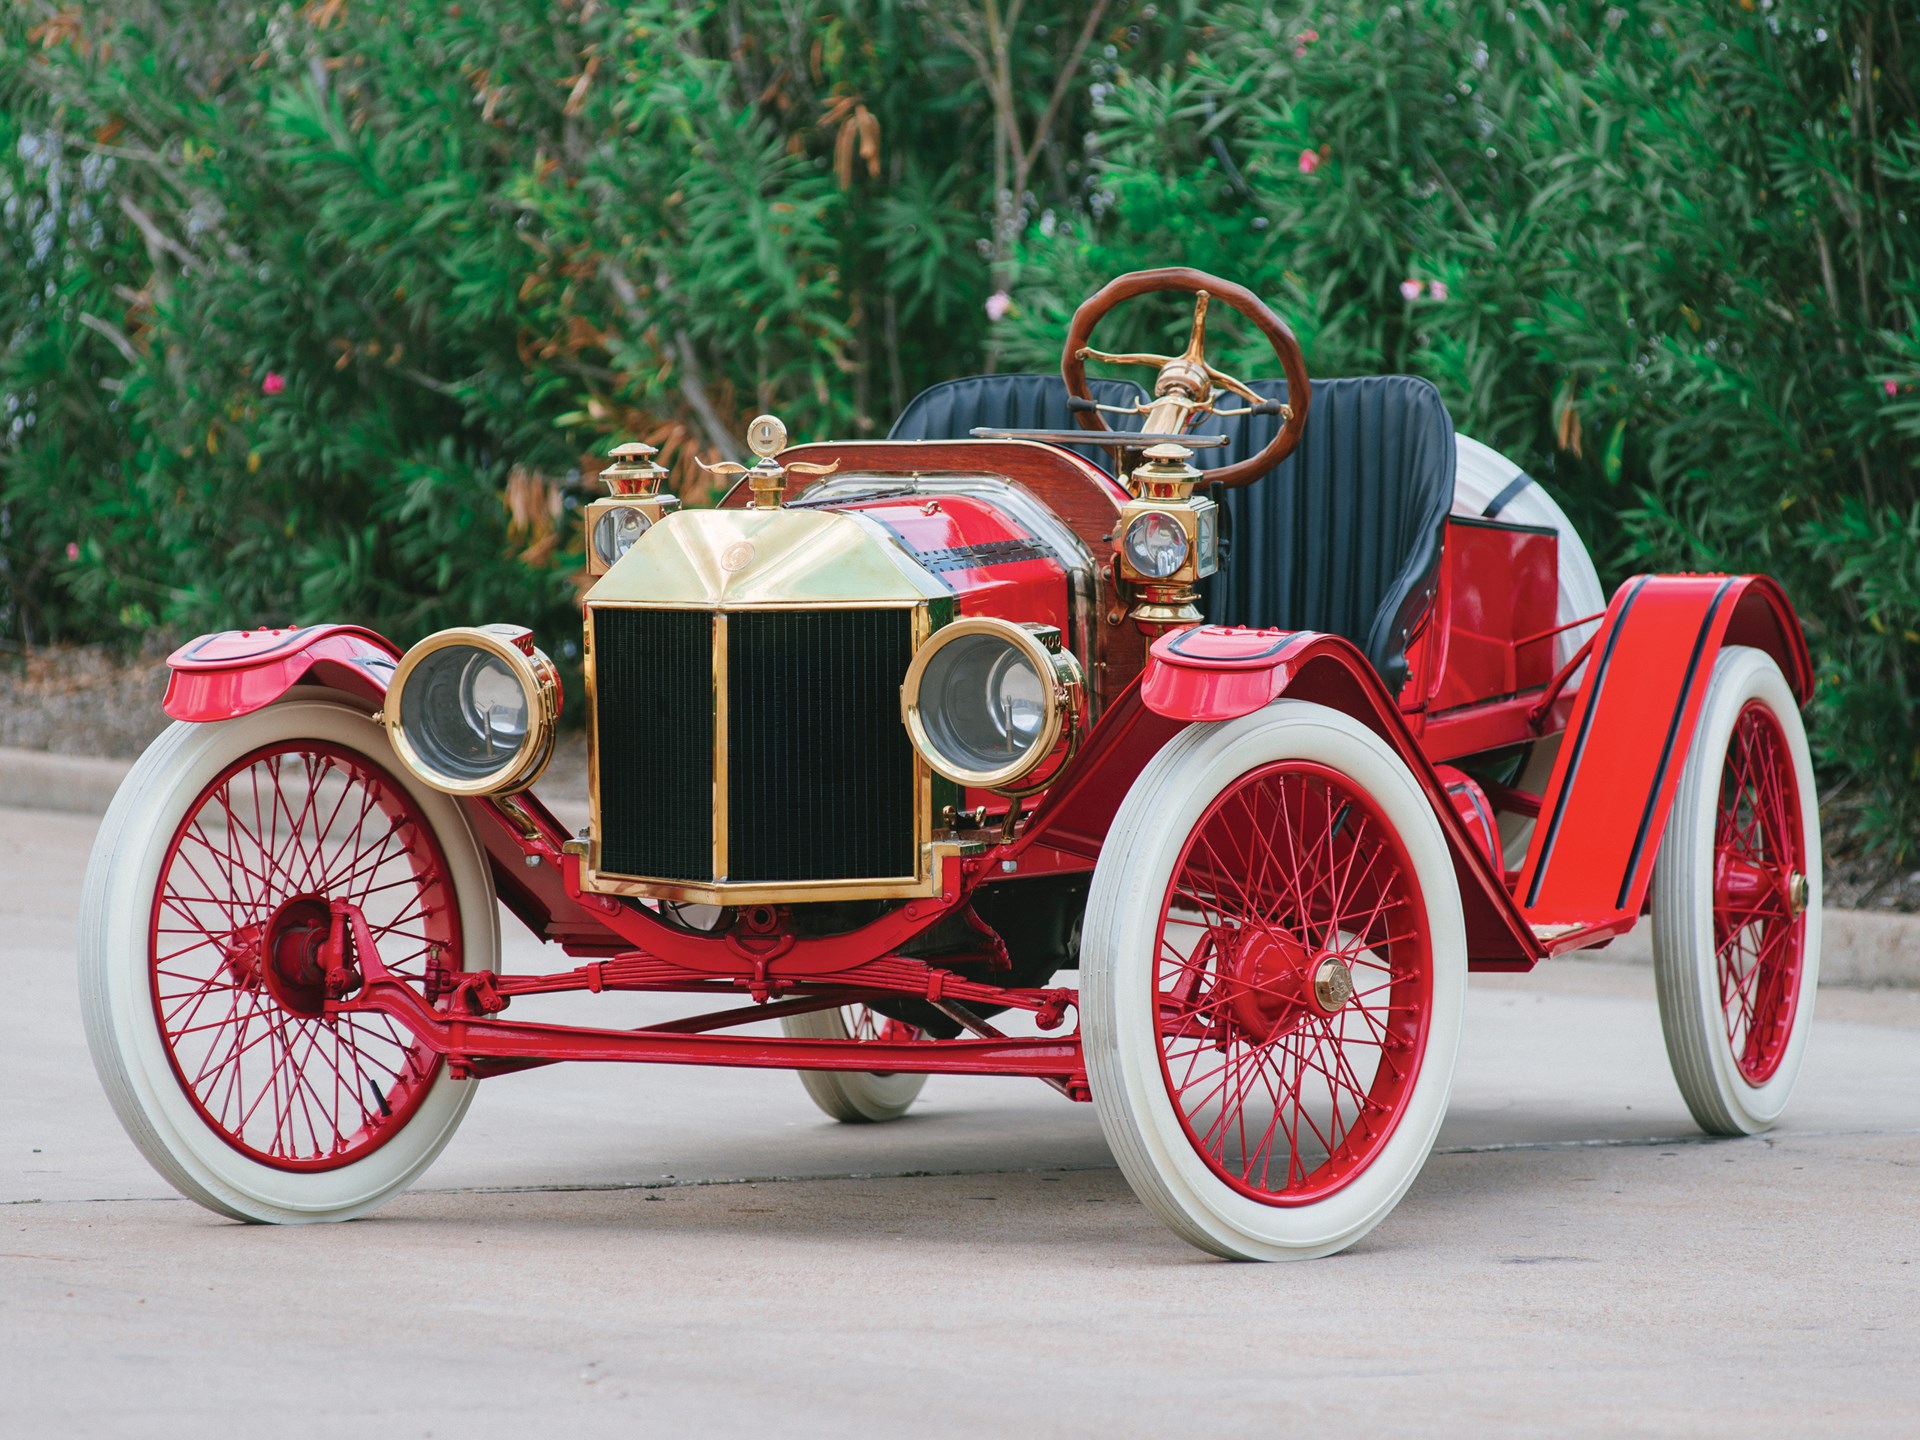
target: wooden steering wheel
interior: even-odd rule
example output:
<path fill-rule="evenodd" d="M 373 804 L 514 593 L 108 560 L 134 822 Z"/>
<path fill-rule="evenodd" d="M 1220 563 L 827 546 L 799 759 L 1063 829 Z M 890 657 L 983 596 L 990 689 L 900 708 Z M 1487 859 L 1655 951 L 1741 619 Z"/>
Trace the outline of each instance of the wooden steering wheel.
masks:
<path fill-rule="evenodd" d="M 1061 372 L 1076 421 L 1084 430 L 1114 433 L 1101 412 L 1146 414 L 1145 432 L 1179 432 L 1204 415 L 1279 414 L 1284 422 L 1272 440 L 1256 456 L 1206 473 L 1208 481 L 1235 488 L 1259 478 L 1293 451 L 1305 426 L 1310 398 L 1310 384 L 1302 351 L 1290 328 L 1260 299 L 1244 287 L 1188 267 L 1167 267 L 1133 272 L 1117 277 L 1080 305 L 1073 316 L 1062 357 Z M 1188 347 L 1182 355 L 1107 354 L 1086 344 L 1096 324 L 1117 305 L 1138 295 L 1181 290 L 1197 296 Z M 1205 318 L 1210 299 L 1219 298 L 1252 322 L 1270 340 L 1288 381 L 1288 403 L 1265 401 L 1245 384 L 1209 365 L 1204 356 Z M 1104 406 L 1092 401 L 1084 366 L 1088 357 L 1109 363 L 1151 366 L 1158 371 L 1151 402 L 1135 407 Z M 1232 393 L 1250 402 L 1244 409 L 1220 410 L 1215 403 L 1221 393 Z"/>

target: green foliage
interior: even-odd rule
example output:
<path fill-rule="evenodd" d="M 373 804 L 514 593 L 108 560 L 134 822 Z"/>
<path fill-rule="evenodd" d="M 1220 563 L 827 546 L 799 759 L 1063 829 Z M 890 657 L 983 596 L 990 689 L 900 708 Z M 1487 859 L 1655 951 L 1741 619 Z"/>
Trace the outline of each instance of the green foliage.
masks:
<path fill-rule="evenodd" d="M 1055 72 L 1074 76 L 1075 5 L 1033 3 L 1010 51 L 1011 74 L 1040 87 L 996 105 L 963 45 L 979 42 L 978 18 L 926 3 L 642 4 L 317 0 L 304 6 L 210 7 L 193 0 L 115 0 L 83 9 L 25 2 L 0 9 L 0 333 L 8 342 L 0 368 L 0 623 L 25 640 L 348 616 L 407 639 L 446 624 L 510 614 L 568 647 L 579 548 L 575 510 L 611 443 L 637 437 L 659 444 L 685 492 L 708 493 L 694 457 L 723 455 L 755 409 L 780 407 L 797 435 L 874 432 L 924 384 L 982 362 L 994 243 L 990 189 L 1006 118 L 1038 136 Z M 1065 206 L 1079 169 L 1050 144 L 1029 182 Z M 1065 84 L 1048 136 L 1082 123 L 1084 91 Z"/>
<path fill-rule="evenodd" d="M 1069 4 L 1054 0 L 733 0 L 729 2 L 320 0 L 246 8 L 166 0 L 22 0 L 0 16 L 0 623 L 16 638 L 97 637 L 266 619 L 353 617 L 409 638 L 444 623 L 515 617 L 566 643 L 580 540 L 573 512 L 609 444 L 637 436 L 661 445 L 684 492 L 707 493 L 693 459 L 725 455 L 746 415 L 778 407 L 798 435 L 874 433 L 925 383 L 989 366 L 1052 368 L 1071 308 L 1118 271 L 1184 262 L 1247 282 L 1294 321 L 1316 374 L 1410 370 L 1439 382 L 1462 428 L 1522 460 L 1573 512 L 1610 580 L 1646 568 L 1764 569 L 1782 578 L 1806 617 L 1823 678 L 1814 731 L 1824 778 L 1855 836 L 1900 859 L 1920 817 L 1920 20 L 1903 0 L 1467 4 L 1465 0 Z M 1174 306 L 1137 305 L 1100 343 L 1157 347 L 1180 322 Z M 1258 337 L 1220 326 L 1226 369 L 1271 373 Z M 1014 298 L 998 325 L 982 309 L 996 289 Z"/>
<path fill-rule="evenodd" d="M 1521 460 L 1570 508 L 1609 579 L 1644 569 L 1753 569 L 1781 577 L 1805 615 L 1823 680 L 1814 737 L 1824 773 L 1858 833 L 1896 859 L 1911 853 L 1920 809 L 1920 247 L 1920 25 L 1910 7 L 1887 3 L 1671 3 L 1486 6 L 1437 0 L 1351 4 L 1221 4 L 1182 67 L 1124 77 L 1094 117 L 1100 189 L 1072 231 L 1027 244 L 1014 358 L 1043 364 L 1076 297 L 1110 273 L 1176 259 L 1236 277 L 1289 313 L 1316 374 L 1409 370 L 1439 383 L 1460 427 Z M 1252 336 L 1232 351 L 1233 369 L 1271 370 Z"/>

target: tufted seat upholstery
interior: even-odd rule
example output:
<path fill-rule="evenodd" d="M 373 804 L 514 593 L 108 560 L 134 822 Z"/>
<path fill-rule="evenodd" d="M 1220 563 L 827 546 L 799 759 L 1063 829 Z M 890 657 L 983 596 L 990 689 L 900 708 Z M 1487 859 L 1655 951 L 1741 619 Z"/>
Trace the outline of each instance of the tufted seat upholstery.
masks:
<path fill-rule="evenodd" d="M 1066 386 L 1058 375 L 1022 374 L 972 376 L 935 384 L 912 399 L 894 423 L 887 438 L 895 440 L 969 439 L 973 428 L 1018 429 L 1074 429 L 1078 424 L 1068 407 Z M 1146 397 L 1145 392 L 1131 382 L 1093 378 L 1089 383 L 1093 398 L 1102 404 L 1131 405 Z M 1080 446 L 1069 447 L 1110 471 L 1110 451 Z M 1139 419 L 1121 416 L 1106 417 L 1116 429 L 1139 429 Z"/>
<path fill-rule="evenodd" d="M 1392 689 L 1404 683 L 1407 633 L 1430 597 L 1454 486 L 1454 426 L 1436 388 L 1418 377 L 1378 376 L 1315 381 L 1307 426 L 1295 453 L 1255 484 L 1227 493 L 1233 539 L 1229 566 L 1207 586 L 1206 613 L 1213 622 L 1317 630 L 1343 635 L 1361 647 Z M 1063 383 L 1055 375 L 977 376 L 936 386 L 912 401 L 889 433 L 895 439 L 965 438 L 973 427 L 1066 428 L 1073 424 Z M 1228 435 L 1226 448 L 1196 451 L 1195 463 L 1205 469 L 1247 458 L 1272 439 L 1279 418 L 1254 416 L 1202 422 L 1201 430 Z M 1094 381 L 1097 400 L 1125 404 L 1142 393 L 1128 382 Z M 1269 399 L 1286 399 L 1285 381 L 1256 381 L 1251 388 Z M 1105 464 L 1107 451 L 1086 452 Z"/>

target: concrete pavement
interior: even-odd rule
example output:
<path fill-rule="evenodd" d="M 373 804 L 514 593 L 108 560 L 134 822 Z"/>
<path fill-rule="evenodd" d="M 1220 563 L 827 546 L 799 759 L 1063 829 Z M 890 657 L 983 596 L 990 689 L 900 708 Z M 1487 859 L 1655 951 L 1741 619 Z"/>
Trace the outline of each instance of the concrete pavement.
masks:
<path fill-rule="evenodd" d="M 687 1433 L 1128 1435 L 1265 1434 L 1317 1420 L 1387 1432 L 1714 1433 L 1756 1430 L 1910 1434 L 1920 1375 L 1920 992 L 1824 990 L 1799 1095 L 1783 1126 L 1760 1141 L 1705 1142 L 1692 1127 L 1668 1073 L 1646 968 L 1569 960 L 1529 977 L 1475 977 L 1461 1071 L 1441 1148 L 1396 1214 L 1346 1256 L 1301 1266 L 1230 1266 L 1189 1251 L 1142 1211 L 1110 1165 L 1092 1113 L 1031 1082 L 936 1079 L 906 1121 L 861 1129 L 825 1123 L 788 1074 L 561 1066 L 488 1083 L 448 1152 L 415 1191 L 353 1226 L 276 1231 L 228 1224 L 173 1196 L 117 1129 L 84 1053 L 72 975 L 73 917 L 93 819 L 0 810 L 0 970 L 10 1002 L 0 1020 L 0 1435 L 456 1435 Z M 642 1018 L 661 1001 L 582 996 L 549 1012 Z M 509 968 L 538 966 L 539 949 L 510 929 Z"/>

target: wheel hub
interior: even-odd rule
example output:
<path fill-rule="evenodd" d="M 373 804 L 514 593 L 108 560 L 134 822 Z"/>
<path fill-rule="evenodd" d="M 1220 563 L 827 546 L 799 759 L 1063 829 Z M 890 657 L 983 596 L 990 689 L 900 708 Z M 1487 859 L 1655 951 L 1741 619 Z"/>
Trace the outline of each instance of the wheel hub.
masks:
<path fill-rule="evenodd" d="M 327 995 L 328 960 L 324 952 L 332 929 L 332 916 L 327 900 L 307 894 L 284 902 L 267 922 L 259 954 L 260 969 L 268 991 L 282 1008 L 295 1015 L 316 1016 L 324 1014 Z"/>
<path fill-rule="evenodd" d="M 1809 877 L 1797 869 L 1773 866 L 1742 856 L 1722 851 L 1715 861 L 1715 905 L 1723 914 L 1742 916 L 1780 907 L 1792 918 L 1805 913 L 1810 899 Z"/>
<path fill-rule="evenodd" d="M 1351 969 L 1336 955 L 1317 955 L 1301 939 L 1282 927 L 1261 924 L 1242 929 L 1231 951 L 1226 971 L 1230 997 L 1227 1008 L 1233 1023 L 1257 1043 L 1289 1033 L 1313 1017 L 1327 1017 L 1338 1012 L 1353 996 Z"/>

